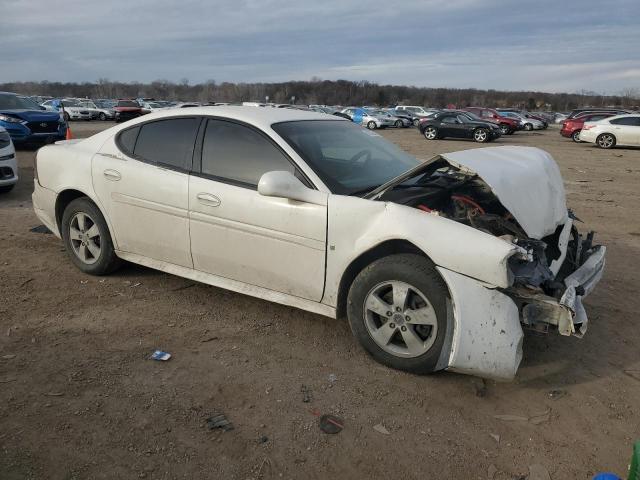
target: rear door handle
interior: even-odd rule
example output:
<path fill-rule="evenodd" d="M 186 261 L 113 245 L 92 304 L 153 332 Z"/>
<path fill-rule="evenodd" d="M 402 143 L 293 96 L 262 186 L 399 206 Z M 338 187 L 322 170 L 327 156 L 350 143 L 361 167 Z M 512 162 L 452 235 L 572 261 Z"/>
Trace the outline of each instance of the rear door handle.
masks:
<path fill-rule="evenodd" d="M 103 173 L 105 177 L 109 180 L 114 181 L 118 181 L 121 179 L 121 175 L 118 171 L 110 169 L 106 169 Z"/>
<path fill-rule="evenodd" d="M 221 200 L 216 196 L 208 193 L 198 193 L 197 196 L 198 201 L 202 204 L 209 206 L 216 207 L 220 205 L 221 204 Z"/>

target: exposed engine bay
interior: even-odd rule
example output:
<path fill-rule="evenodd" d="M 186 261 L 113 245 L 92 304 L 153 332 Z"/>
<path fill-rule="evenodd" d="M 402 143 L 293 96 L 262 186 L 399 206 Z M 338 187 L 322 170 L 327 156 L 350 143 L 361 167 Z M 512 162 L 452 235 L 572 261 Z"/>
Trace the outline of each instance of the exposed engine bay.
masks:
<path fill-rule="evenodd" d="M 567 278 L 582 266 L 599 247 L 593 247 L 593 231 L 584 236 L 580 235 L 573 222 L 580 221 L 569 210 L 567 221 L 557 226 L 554 232 L 539 239 L 531 238 L 510 211 L 505 207 L 491 187 L 476 172 L 453 165 L 442 157 L 421 171 L 386 190 L 379 196 L 379 200 L 392 202 L 420 209 L 427 214 L 442 216 L 500 238 L 522 248 L 522 254 L 511 257 L 508 264 L 509 271 L 513 278 L 513 284 L 507 293 L 515 299 L 522 313 L 523 325 L 534 330 L 546 332 L 550 325 L 557 325 L 561 333 L 581 335 L 586 329 L 586 314 L 583 319 L 565 299 L 568 289 Z M 558 302 L 570 309 L 573 322 L 563 325 L 559 314 L 552 311 L 551 302 L 557 306 Z M 585 293 L 584 287 L 578 283 L 570 295 L 582 297 Z M 557 317 L 550 321 L 549 316 Z"/>

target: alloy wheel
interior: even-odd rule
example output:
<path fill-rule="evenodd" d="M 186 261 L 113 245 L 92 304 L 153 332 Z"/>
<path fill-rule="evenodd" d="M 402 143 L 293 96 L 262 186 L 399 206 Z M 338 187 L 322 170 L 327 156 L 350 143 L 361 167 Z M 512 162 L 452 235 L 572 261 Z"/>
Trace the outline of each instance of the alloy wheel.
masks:
<path fill-rule="evenodd" d="M 83 212 L 78 212 L 72 218 L 69 224 L 69 237 L 73 252 L 84 264 L 91 265 L 98 261 L 101 253 L 101 234 L 98 226 L 94 220 L 87 214 Z"/>
<path fill-rule="evenodd" d="M 386 352 L 396 356 L 408 358 L 416 357 L 425 354 L 433 345 L 437 336 L 438 327 L 437 316 L 434 309 L 424 294 L 411 285 L 400 281 L 393 280 L 381 283 L 373 287 L 365 298 L 364 309 L 365 325 L 369 334 L 376 344 Z"/>
<path fill-rule="evenodd" d="M 479 129 L 475 131 L 474 136 L 475 141 L 480 142 L 484 142 L 487 140 L 488 136 L 487 132 L 483 129 Z"/>
<path fill-rule="evenodd" d="M 609 134 L 604 134 L 597 138 L 598 145 L 602 148 L 610 148 L 614 145 L 615 141 L 613 136 Z"/>
<path fill-rule="evenodd" d="M 427 127 L 424 132 L 424 136 L 429 140 L 432 140 L 436 139 L 437 135 L 437 132 L 435 128 L 433 127 Z"/>

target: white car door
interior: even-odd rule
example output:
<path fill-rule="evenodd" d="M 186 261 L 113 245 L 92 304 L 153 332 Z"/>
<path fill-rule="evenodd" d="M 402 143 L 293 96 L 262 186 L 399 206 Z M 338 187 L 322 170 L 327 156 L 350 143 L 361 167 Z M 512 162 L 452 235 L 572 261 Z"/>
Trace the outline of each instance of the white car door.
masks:
<path fill-rule="evenodd" d="M 202 119 L 198 117 L 179 117 L 148 122 L 123 130 L 117 135 L 108 140 L 94 157 L 92 163 L 92 173 L 94 188 L 111 224 L 118 250 L 136 254 L 190 268 L 193 266 L 190 253 L 188 206 L 189 175 L 198 128 Z"/>
<path fill-rule="evenodd" d="M 632 145 L 638 141 L 637 134 L 638 128 L 636 125 L 636 119 L 633 117 L 624 117 L 610 120 L 611 132 L 615 135 L 617 144 Z"/>
<path fill-rule="evenodd" d="M 257 183 L 265 172 L 286 170 L 294 174 L 304 182 L 308 182 L 282 150 L 262 132 L 243 124 L 217 119 L 209 119 L 202 141 L 201 155 L 197 155 L 189 188 L 189 208 L 192 257 L 195 269 L 230 279 L 315 301 L 321 301 L 324 287 L 326 249 L 327 205 L 314 205 L 282 198 L 261 196 L 257 191 Z"/>

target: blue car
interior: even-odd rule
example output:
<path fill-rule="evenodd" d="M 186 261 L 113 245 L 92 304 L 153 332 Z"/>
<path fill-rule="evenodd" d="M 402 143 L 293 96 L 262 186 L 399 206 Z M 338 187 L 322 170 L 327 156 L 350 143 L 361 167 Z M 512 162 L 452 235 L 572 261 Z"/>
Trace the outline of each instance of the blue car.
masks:
<path fill-rule="evenodd" d="M 0 92 L 0 125 L 6 129 L 15 145 L 51 143 L 55 141 L 66 139 L 66 122 L 60 118 L 60 113 L 46 111 L 29 98 L 6 92 Z"/>

